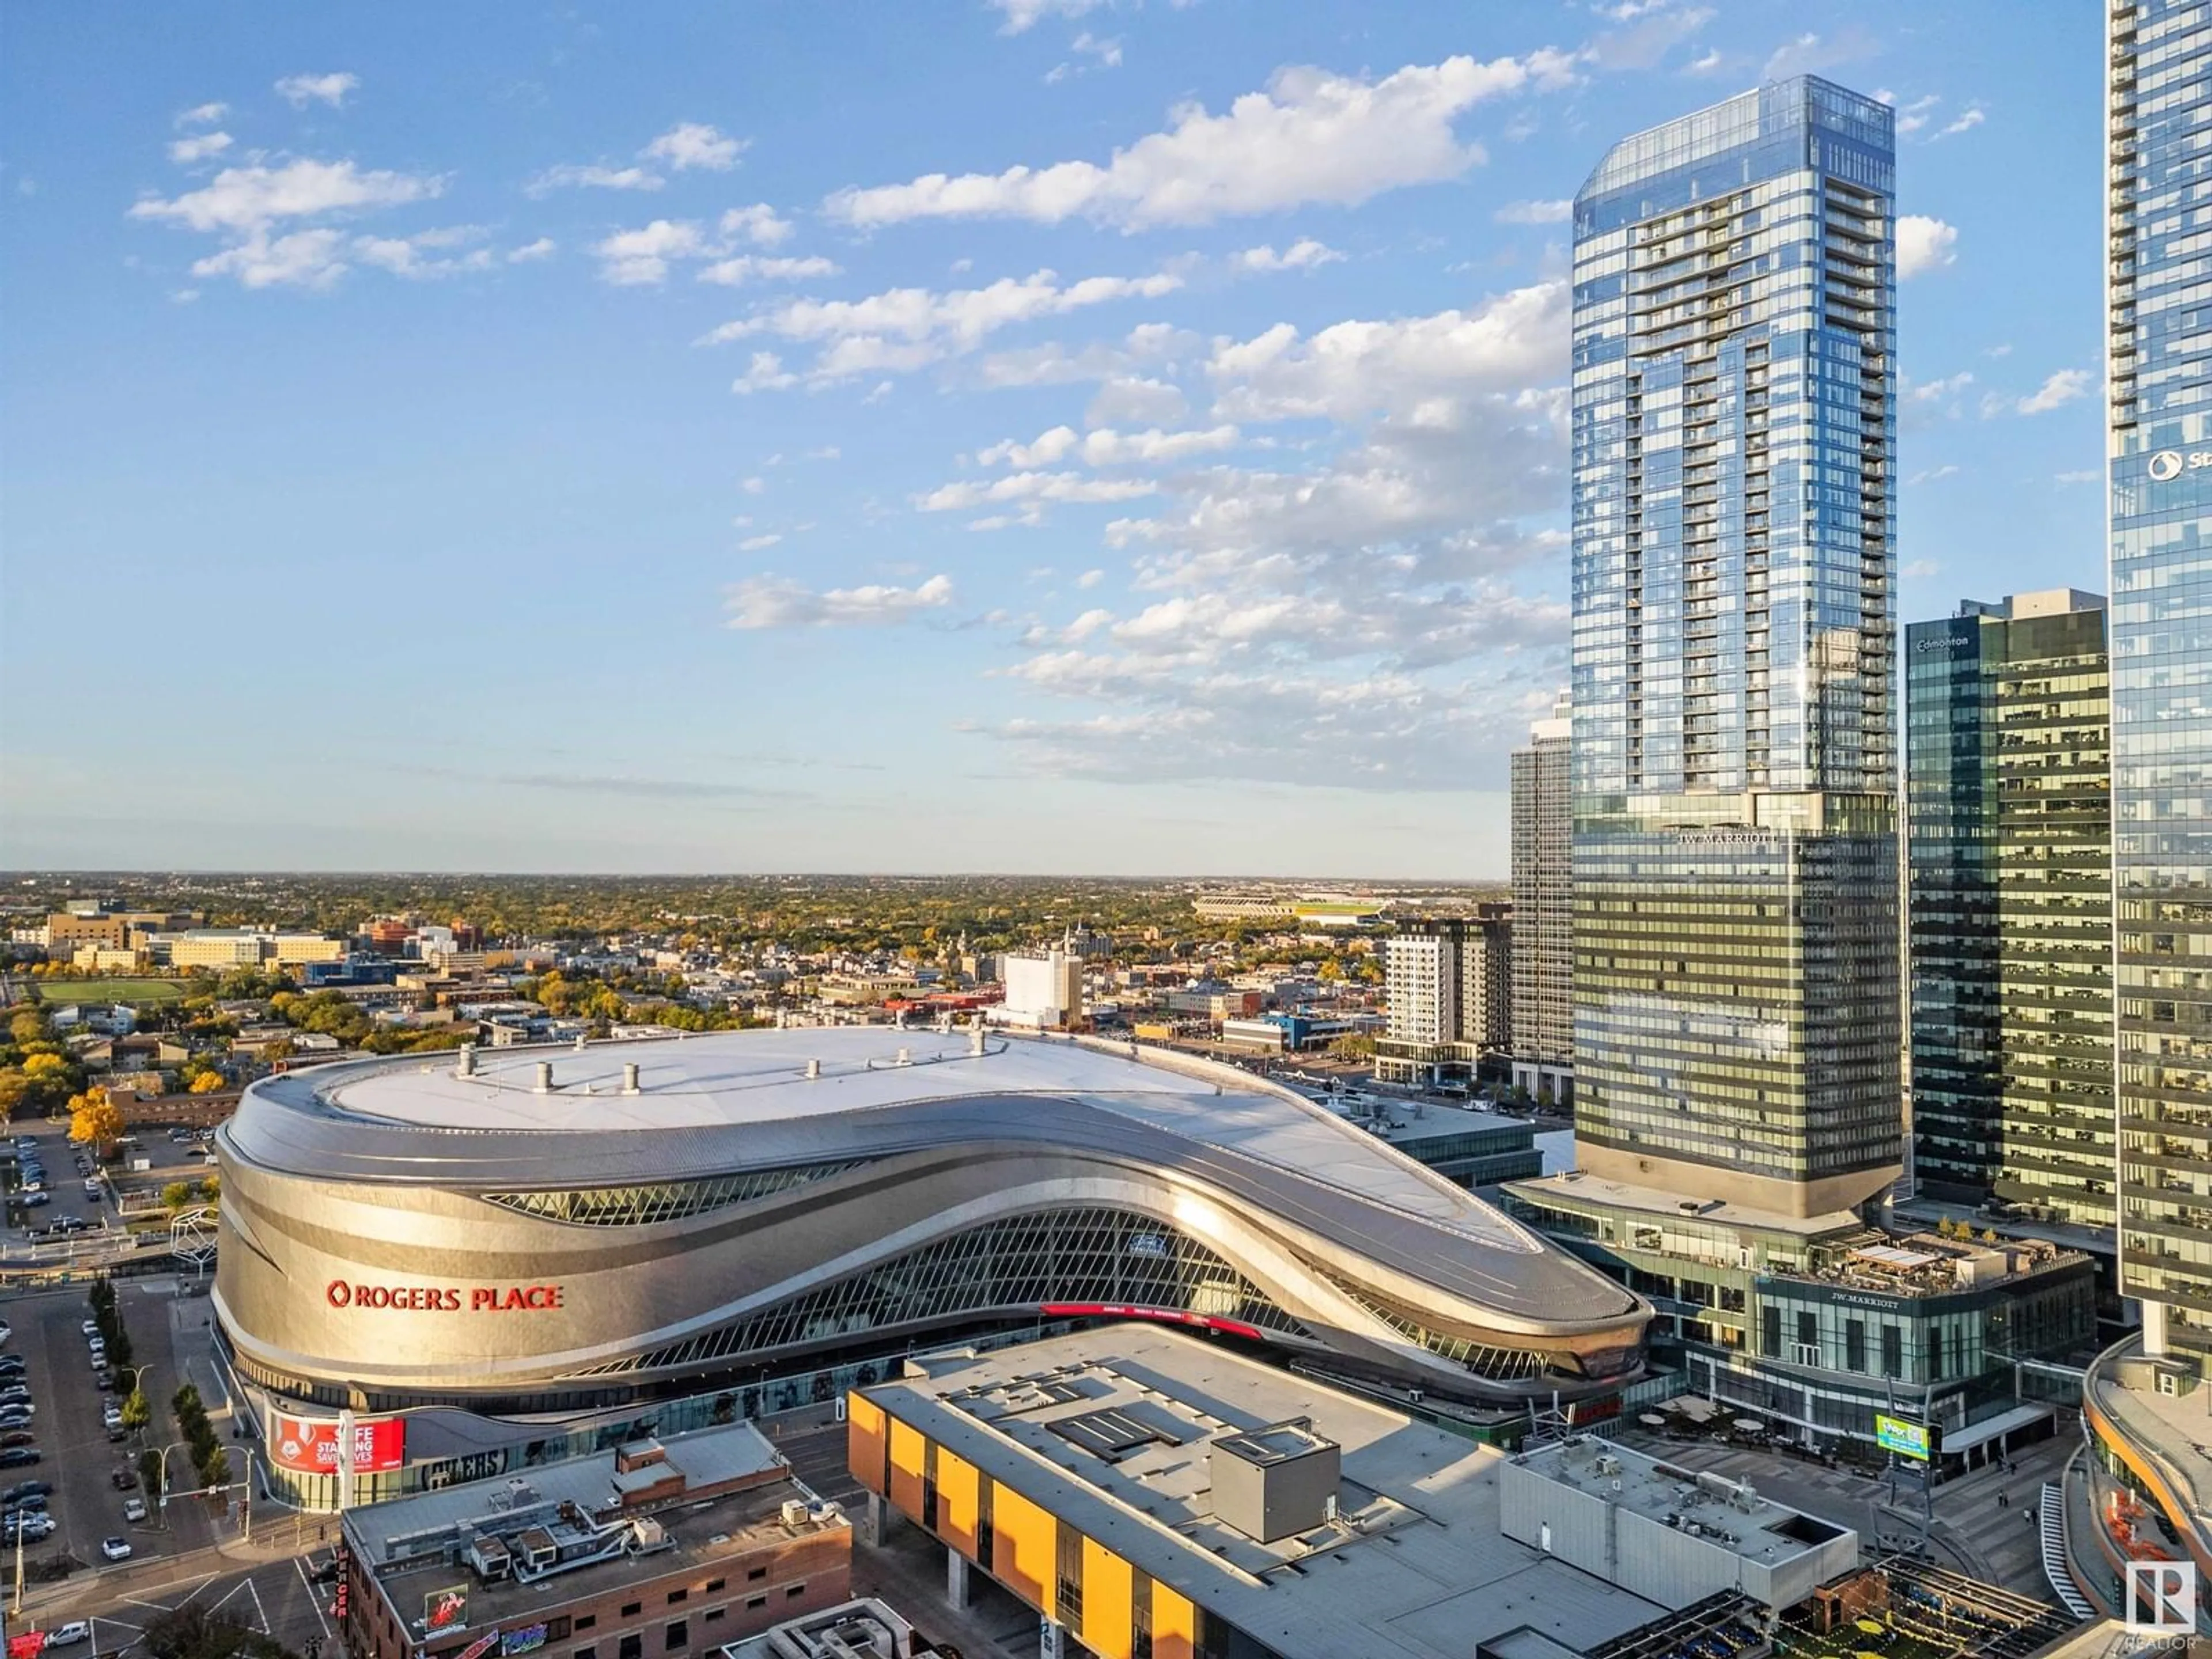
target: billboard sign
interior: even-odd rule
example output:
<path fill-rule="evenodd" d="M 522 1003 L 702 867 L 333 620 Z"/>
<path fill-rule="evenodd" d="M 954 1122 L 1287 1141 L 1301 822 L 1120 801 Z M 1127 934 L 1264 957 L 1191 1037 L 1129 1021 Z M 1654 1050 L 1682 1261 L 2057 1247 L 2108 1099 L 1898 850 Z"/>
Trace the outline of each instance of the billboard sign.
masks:
<path fill-rule="evenodd" d="M 1875 1419 L 1878 1447 L 1900 1455 L 1923 1462 L 1929 1461 L 1931 1454 L 1931 1432 L 1928 1425 L 1878 1413 Z"/>
<path fill-rule="evenodd" d="M 420 1628 L 428 1637 L 464 1629 L 467 1623 L 468 1587 L 465 1583 L 430 1590 L 424 1594 Z"/>
<path fill-rule="evenodd" d="M 273 1413 L 268 1445 L 270 1459 L 283 1468 L 304 1473 L 336 1474 L 340 1469 L 341 1425 L 336 1419 L 308 1419 Z M 353 1468 L 358 1473 L 381 1473 L 402 1468 L 405 1461 L 405 1425 L 404 1418 L 359 1418 L 354 1420 Z"/>
<path fill-rule="evenodd" d="M 544 1646 L 548 1636 L 548 1626 L 543 1622 L 505 1632 L 500 1639 L 500 1650 L 502 1659 L 532 1651 Z"/>

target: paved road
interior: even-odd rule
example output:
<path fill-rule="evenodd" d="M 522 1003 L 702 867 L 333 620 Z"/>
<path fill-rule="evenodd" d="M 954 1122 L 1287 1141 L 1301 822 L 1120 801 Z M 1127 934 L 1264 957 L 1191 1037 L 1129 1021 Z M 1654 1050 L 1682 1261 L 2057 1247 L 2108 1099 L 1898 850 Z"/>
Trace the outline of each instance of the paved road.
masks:
<path fill-rule="evenodd" d="M 230 1613 L 299 1653 L 309 1638 L 318 1639 L 325 1652 L 336 1653 L 335 1627 L 328 1614 L 331 1587 L 311 1582 L 308 1559 L 291 1556 L 242 1566 L 208 1551 L 170 1562 L 161 1574 L 103 1575 L 79 1582 L 74 1595 L 28 1604 L 22 1626 L 48 1628 L 79 1618 L 93 1621 L 97 1653 L 112 1654 L 136 1643 L 153 1619 L 190 1601 Z"/>

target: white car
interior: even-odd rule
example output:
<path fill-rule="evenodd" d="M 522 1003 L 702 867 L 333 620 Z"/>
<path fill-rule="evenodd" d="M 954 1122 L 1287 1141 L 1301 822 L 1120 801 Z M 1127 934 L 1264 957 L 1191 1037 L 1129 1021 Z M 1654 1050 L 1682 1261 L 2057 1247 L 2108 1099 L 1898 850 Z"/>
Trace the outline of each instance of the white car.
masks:
<path fill-rule="evenodd" d="M 81 1322 L 81 1331 L 88 1339 L 100 1335 L 100 1328 L 97 1320 L 87 1319 Z"/>
<path fill-rule="evenodd" d="M 130 1559 L 134 1552 L 129 1540 L 119 1536 L 112 1536 L 103 1540 L 100 1547 L 101 1554 L 109 1562 L 117 1562 Z"/>
<path fill-rule="evenodd" d="M 141 1522 L 146 1520 L 149 1513 L 146 1503 L 143 1498 L 135 1495 L 126 1499 L 124 1507 L 124 1517 L 127 1522 Z"/>
<path fill-rule="evenodd" d="M 110 1407 L 103 1413 L 103 1425 L 106 1429 L 112 1431 L 122 1428 L 125 1425 L 119 1409 Z"/>
<path fill-rule="evenodd" d="M 90 1634 L 89 1625 L 83 1621 L 73 1621 L 54 1628 L 47 1633 L 46 1644 L 49 1646 L 70 1645 L 88 1639 Z"/>
<path fill-rule="evenodd" d="M 12 1327 L 3 1320 L 0 1320 L 0 1343 L 3 1343 L 12 1336 Z"/>

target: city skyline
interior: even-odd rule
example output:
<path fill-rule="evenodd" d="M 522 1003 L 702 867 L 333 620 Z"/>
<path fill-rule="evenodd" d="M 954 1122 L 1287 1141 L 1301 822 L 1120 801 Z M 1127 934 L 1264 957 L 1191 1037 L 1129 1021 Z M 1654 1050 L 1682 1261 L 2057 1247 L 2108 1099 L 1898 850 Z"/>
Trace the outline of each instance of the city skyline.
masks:
<path fill-rule="evenodd" d="M 1794 68 L 1838 75 L 1899 112 L 1902 299 L 1901 615 L 2037 581 L 2093 586 L 2102 511 L 2094 487 L 2094 247 L 2072 269 L 1995 185 L 2024 158 L 2095 217 L 2097 91 L 2071 70 L 2087 21 L 1876 9 L 1825 35 L 1772 16 L 1683 5 L 1492 7 L 1477 24 L 1381 14 L 1350 37 L 1325 9 L 1005 4 L 907 40 L 684 20 L 651 40 L 586 18 L 426 24 L 434 51 L 319 18 L 183 36 L 17 17 L 5 74 L 58 92 L 9 100 L 10 480 L 0 865 L 128 867 L 1030 870 L 1504 878 L 1508 757 L 1565 678 L 1565 204 L 1609 140 Z M 97 740 L 183 695 L 211 711 L 193 738 L 112 758 Z M 78 86 L 128 110 L 89 147 L 64 143 Z M 1998 298 L 2002 271 L 2033 252 L 2049 277 L 2031 312 Z M 830 64 L 864 98 L 833 119 L 814 100 Z"/>

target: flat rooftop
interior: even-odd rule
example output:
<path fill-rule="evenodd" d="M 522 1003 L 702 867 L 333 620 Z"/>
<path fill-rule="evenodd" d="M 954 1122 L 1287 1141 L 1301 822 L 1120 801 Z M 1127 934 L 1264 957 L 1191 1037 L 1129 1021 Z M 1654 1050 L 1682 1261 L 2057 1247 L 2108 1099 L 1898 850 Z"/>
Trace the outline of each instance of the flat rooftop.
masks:
<path fill-rule="evenodd" d="M 1576 1170 L 1504 1184 L 1504 1190 L 1532 1202 L 1602 1206 L 1682 1220 L 1716 1224 L 1814 1240 L 1827 1235 L 1867 1232 L 1865 1224 L 1849 1209 L 1804 1218 L 1730 1202 L 1688 1200 L 1678 1194 L 1593 1176 Z"/>
<path fill-rule="evenodd" d="M 309 1113 L 326 1122 L 447 1133 L 449 1143 L 427 1157 L 464 1152 L 452 1135 L 610 1135 L 631 1131 L 670 1131 L 667 1145 L 680 1144 L 680 1131 L 735 1127 L 796 1128 L 921 1104 L 958 1107 L 1012 1096 L 1066 1099 L 1316 1180 L 1505 1250 L 1536 1257 L 1546 1249 L 1529 1231 L 1291 1091 L 1228 1066 L 1129 1045 L 993 1033 L 979 1054 L 968 1035 L 864 1026 L 761 1030 L 644 1041 L 477 1050 L 470 1076 L 448 1055 L 354 1060 L 259 1080 L 248 1090 L 240 1132 L 258 1102 Z M 551 1092 L 536 1091 L 539 1066 L 551 1066 Z M 638 1067 L 638 1093 L 622 1092 L 628 1066 Z"/>
<path fill-rule="evenodd" d="M 945 1352 L 909 1361 L 913 1375 L 862 1391 L 889 1413 L 1071 1523 L 1127 1561 L 1290 1659 L 1456 1659 L 1519 1631 L 1577 1653 L 1665 1617 L 1669 1610 L 1505 1537 L 1500 1527 L 1499 1453 L 1370 1402 L 1168 1330 L 1128 1324 L 1061 1336 L 990 1354 Z M 1268 1545 L 1245 1535 L 1215 1515 L 1209 1469 L 1212 1443 L 1292 1425 L 1341 1449 L 1337 1519 Z M 1262 1444 L 1278 1456 L 1297 1448 Z"/>
<path fill-rule="evenodd" d="M 1662 1524 L 1679 1524 L 1705 1543 L 1750 1562 L 1773 1567 L 1809 1553 L 1847 1530 L 1757 1494 L 1753 1486 L 1710 1475 L 1705 1477 L 1632 1449 L 1586 1437 L 1527 1451 L 1514 1460 L 1521 1467 L 1562 1486 L 1597 1494 L 1613 1505 Z"/>
<path fill-rule="evenodd" d="M 782 1460 L 758 1431 L 743 1423 L 671 1437 L 660 1443 L 667 1463 L 683 1473 L 687 1493 L 742 1480 L 757 1483 L 704 1499 L 688 1495 L 624 1511 L 619 1500 L 651 1470 L 620 1474 L 615 1450 L 531 1470 L 526 1476 L 473 1482 L 356 1508 L 343 1517 L 346 1534 L 403 1626 L 420 1619 L 425 1593 L 465 1582 L 468 1587 L 468 1625 L 483 1629 L 544 1607 L 746 1553 L 770 1540 L 793 1535 L 780 1517 L 782 1501 L 804 1495 L 787 1477 Z M 555 1540 L 569 1541 L 580 1530 L 559 1513 L 566 1503 L 592 1522 L 634 1514 L 659 1525 L 671 1547 L 642 1555 L 620 1554 L 526 1584 L 509 1578 L 485 1583 L 457 1559 L 458 1549 L 479 1533 L 513 1544 L 523 1533 L 539 1528 Z M 822 1532 L 850 1525 L 841 1515 L 809 1519 L 800 1530 Z"/>

